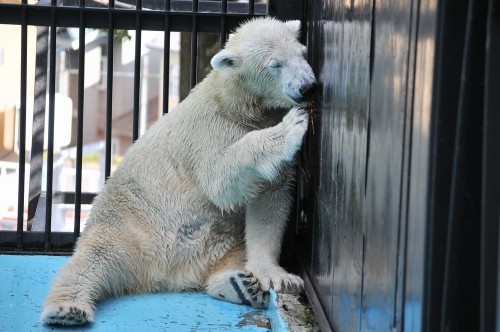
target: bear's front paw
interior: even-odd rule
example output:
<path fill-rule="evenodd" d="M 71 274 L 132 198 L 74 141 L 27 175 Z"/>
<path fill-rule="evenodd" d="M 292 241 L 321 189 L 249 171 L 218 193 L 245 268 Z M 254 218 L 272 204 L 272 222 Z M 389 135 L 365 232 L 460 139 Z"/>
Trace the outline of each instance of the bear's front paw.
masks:
<path fill-rule="evenodd" d="M 82 325 L 88 322 L 93 322 L 94 320 L 93 316 L 94 312 L 90 307 L 86 308 L 72 304 L 62 304 L 58 305 L 54 304 L 48 304 L 44 309 L 41 315 L 41 319 L 43 323 L 48 324 L 55 324 L 67 326 L 76 325 Z"/>
<path fill-rule="evenodd" d="M 293 160 L 294 156 L 300 148 L 302 143 L 303 137 L 308 127 L 308 115 L 307 111 L 303 108 L 299 107 L 293 107 L 283 119 L 282 123 L 285 133 L 285 160 L 289 161 Z"/>
<path fill-rule="evenodd" d="M 269 303 L 270 296 L 269 291 L 263 291 L 259 282 L 252 274 L 246 271 L 235 270 L 225 271 L 217 275 L 210 278 L 207 290 L 210 295 L 216 298 L 230 302 L 240 304 L 249 305 L 255 308 L 267 308 Z"/>
<path fill-rule="evenodd" d="M 304 283 L 302 279 L 298 276 L 287 272 L 282 268 L 278 266 L 273 266 L 262 268 L 262 267 L 251 269 L 250 267 L 246 267 L 256 276 L 260 282 L 261 288 L 265 291 L 269 291 L 272 287 L 276 292 L 291 293 L 300 293 L 304 287 Z"/>

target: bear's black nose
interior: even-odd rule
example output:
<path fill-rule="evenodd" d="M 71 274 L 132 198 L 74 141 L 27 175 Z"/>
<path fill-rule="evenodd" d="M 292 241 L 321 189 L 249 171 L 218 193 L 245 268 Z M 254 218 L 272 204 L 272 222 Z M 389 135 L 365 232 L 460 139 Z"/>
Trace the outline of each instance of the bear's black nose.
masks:
<path fill-rule="evenodd" d="M 299 91 L 303 97 L 308 98 L 312 96 L 317 89 L 318 86 L 316 82 L 315 81 L 310 83 L 302 85 L 299 90 Z"/>

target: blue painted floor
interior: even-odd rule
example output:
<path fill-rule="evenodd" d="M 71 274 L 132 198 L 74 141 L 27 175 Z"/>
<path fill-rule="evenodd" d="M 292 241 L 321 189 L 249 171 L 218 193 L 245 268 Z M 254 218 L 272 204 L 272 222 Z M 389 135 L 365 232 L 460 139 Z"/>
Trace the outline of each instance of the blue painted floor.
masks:
<path fill-rule="evenodd" d="M 152 331 L 270 331 L 270 328 L 260 327 L 263 320 L 270 319 L 273 331 L 282 331 L 287 330 L 274 309 L 260 311 L 247 306 L 236 305 L 214 299 L 205 294 L 197 293 L 167 293 L 129 296 L 108 300 L 99 304 L 95 323 L 84 327 L 72 328 L 60 328 L 43 325 L 39 319 L 41 307 L 50 285 L 57 272 L 69 257 L 45 256 L 0 255 L 0 332 L 57 331 L 137 331 L 141 332 Z"/>

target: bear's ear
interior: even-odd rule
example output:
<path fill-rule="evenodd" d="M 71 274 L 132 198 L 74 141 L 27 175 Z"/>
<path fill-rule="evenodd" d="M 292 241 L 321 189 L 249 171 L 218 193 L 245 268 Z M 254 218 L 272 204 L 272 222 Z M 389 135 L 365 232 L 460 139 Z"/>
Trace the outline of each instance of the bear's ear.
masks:
<path fill-rule="evenodd" d="M 293 33 L 296 38 L 299 38 L 300 36 L 300 32 L 301 22 L 298 20 L 293 20 L 291 21 L 287 21 L 284 23 L 287 28 Z"/>
<path fill-rule="evenodd" d="M 233 72 L 240 66 L 242 61 L 239 55 L 232 51 L 227 49 L 223 49 L 216 54 L 211 60 L 211 64 L 214 69 L 224 73 L 229 74 Z"/>

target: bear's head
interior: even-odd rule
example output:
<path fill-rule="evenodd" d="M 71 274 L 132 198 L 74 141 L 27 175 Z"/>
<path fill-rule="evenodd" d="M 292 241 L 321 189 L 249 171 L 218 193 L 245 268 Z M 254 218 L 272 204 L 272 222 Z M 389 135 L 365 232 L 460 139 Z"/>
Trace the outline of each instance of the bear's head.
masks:
<path fill-rule="evenodd" d="M 243 85 L 244 89 L 261 100 L 264 107 L 277 108 L 290 107 L 307 102 L 317 87 L 317 81 L 311 68 L 305 59 L 306 47 L 298 41 L 300 30 L 300 21 L 290 21 L 284 22 L 271 18 L 258 18 L 249 21 L 238 28 L 228 41 L 224 49 L 215 55 L 211 61 L 212 68 L 221 72 L 229 78 L 235 78 L 239 84 Z"/>

